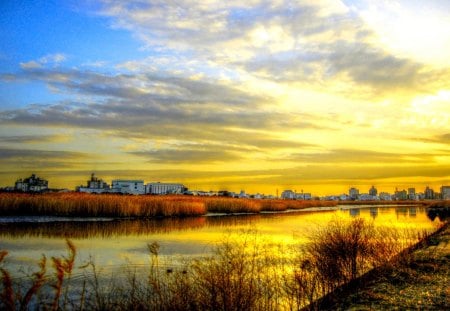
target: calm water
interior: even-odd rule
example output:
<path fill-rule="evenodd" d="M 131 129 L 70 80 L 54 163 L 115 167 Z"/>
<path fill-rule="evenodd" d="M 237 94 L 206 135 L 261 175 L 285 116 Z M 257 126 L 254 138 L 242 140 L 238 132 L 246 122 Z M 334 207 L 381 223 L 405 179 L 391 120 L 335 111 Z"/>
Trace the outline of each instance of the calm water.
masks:
<path fill-rule="evenodd" d="M 374 221 L 375 225 L 423 230 L 435 230 L 439 220 L 432 221 L 427 217 L 425 208 L 419 207 L 403 207 L 383 206 L 361 207 L 339 206 L 333 210 L 321 211 L 313 209 L 292 213 L 287 213 L 229 216 L 210 216 L 182 219 L 136 220 L 92 219 L 85 220 L 79 219 L 51 218 L 12 218 L 0 217 L 0 249 L 9 251 L 5 266 L 12 272 L 26 273 L 37 270 L 37 264 L 43 253 L 48 257 L 66 255 L 65 239 L 69 238 L 77 246 L 77 266 L 82 265 L 92 258 L 97 266 L 107 271 L 115 269 L 124 265 L 140 266 L 148 263 L 148 243 L 157 242 L 161 245 L 160 254 L 162 259 L 180 262 L 184 259 L 195 258 L 211 253 L 215 245 L 229 234 L 241 234 L 245 231 L 254 230 L 268 243 L 291 245 L 304 242 L 308 233 L 336 218 L 349 219 L 353 217 L 362 217 Z"/>

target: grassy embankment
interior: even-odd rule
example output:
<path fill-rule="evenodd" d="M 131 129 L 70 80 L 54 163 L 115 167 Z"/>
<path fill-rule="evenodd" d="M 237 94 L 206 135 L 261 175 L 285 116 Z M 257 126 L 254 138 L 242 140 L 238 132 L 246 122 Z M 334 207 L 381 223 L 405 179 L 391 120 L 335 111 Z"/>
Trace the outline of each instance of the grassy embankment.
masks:
<path fill-rule="evenodd" d="M 94 263 L 88 262 L 84 267 L 74 267 L 76 247 L 68 240 L 68 256 L 51 257 L 52 269 L 47 269 L 47 259 L 43 256 L 38 270 L 26 279 L 16 279 L 7 271 L 8 257 L 6 251 L 0 251 L 0 308 L 7 310 L 43 309 L 50 310 L 131 310 L 277 310 L 281 309 L 296 310 L 309 305 L 313 309 L 317 307 L 317 299 L 360 277 L 373 268 L 390 269 L 400 262 L 408 261 L 407 252 L 400 252 L 405 248 L 425 239 L 423 234 L 409 234 L 388 228 L 376 227 L 360 217 L 347 222 L 333 220 L 327 227 L 315 231 L 310 237 L 310 242 L 303 248 L 287 249 L 282 245 L 268 245 L 254 233 L 247 233 L 235 238 L 227 236 L 217 247 L 213 255 L 189 261 L 182 267 L 169 268 L 159 262 L 159 247 L 157 243 L 148 244 L 149 264 L 144 274 L 125 266 L 123 273 L 125 277 L 113 279 L 105 275 L 107 282 L 103 283 Z M 76 269 L 78 286 L 74 285 L 73 273 Z M 90 270 L 83 275 L 79 270 Z"/>
<path fill-rule="evenodd" d="M 262 211 L 284 211 L 290 209 L 299 209 L 318 206 L 335 206 L 337 202 L 278 200 L 259 200 L 216 197 L 170 196 L 139 196 L 117 195 L 98 195 L 75 193 L 49 194 L 38 194 L 0 193 L 0 216 L 58 216 L 81 217 L 166 217 L 177 216 L 182 217 L 203 215 L 207 213 L 258 213 Z"/>
<path fill-rule="evenodd" d="M 427 310 L 447 310 L 450 305 L 450 290 L 449 286 L 450 274 L 450 224 L 449 220 L 450 214 L 450 201 L 431 203 L 427 214 L 432 218 L 437 217 L 445 223 L 440 229 L 420 242 L 402 251 L 390 265 L 383 265 L 372 270 L 348 284 L 339 288 L 313 304 L 309 306 L 318 310 L 410 310 L 414 309 Z"/>

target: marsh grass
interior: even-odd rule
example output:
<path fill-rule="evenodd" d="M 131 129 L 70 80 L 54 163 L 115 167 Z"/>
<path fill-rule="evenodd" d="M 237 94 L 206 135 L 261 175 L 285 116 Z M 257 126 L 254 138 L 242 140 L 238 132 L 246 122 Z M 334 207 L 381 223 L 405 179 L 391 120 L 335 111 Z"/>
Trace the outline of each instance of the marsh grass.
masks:
<path fill-rule="evenodd" d="M 52 257 L 52 272 L 47 274 L 45 256 L 41 260 L 38 271 L 32 275 L 30 282 L 16 284 L 5 266 L 6 251 L 0 251 L 1 293 L 0 309 L 11 310 L 41 309 L 48 310 L 234 310 L 297 310 L 304 308 L 317 309 L 318 299 L 360 278 L 373 268 L 386 266 L 393 267 L 391 262 L 401 260 L 402 248 L 413 243 L 413 239 L 394 229 L 379 228 L 359 217 L 348 222 L 333 220 L 324 228 L 315 230 L 310 236 L 310 241 L 305 247 L 288 249 L 282 245 L 273 245 L 261 238 L 257 232 L 249 231 L 227 236 L 216 246 L 213 254 L 172 266 L 160 262 L 160 245 L 155 242 L 147 245 L 149 263 L 144 272 L 125 266 L 120 276 L 109 280 L 98 269 L 92 260 L 81 267 L 74 267 L 76 248 L 72 242 L 67 241 L 68 256 Z M 88 271 L 82 279 L 81 285 L 74 286 L 70 280 L 75 268 Z"/>
<path fill-rule="evenodd" d="M 164 196 L 157 196 L 143 195 L 139 196 L 106 194 L 63 193 L 30 194 L 18 193 L 0 193 L 0 215 L 5 216 L 55 216 L 78 217 L 108 217 L 131 218 L 172 217 L 183 217 L 204 215 L 208 213 L 258 213 L 262 211 L 283 211 L 289 209 L 299 209 L 316 206 L 335 206 L 338 202 L 324 201 L 265 200 L 245 199 L 218 197 L 200 197 L 176 195 Z"/>

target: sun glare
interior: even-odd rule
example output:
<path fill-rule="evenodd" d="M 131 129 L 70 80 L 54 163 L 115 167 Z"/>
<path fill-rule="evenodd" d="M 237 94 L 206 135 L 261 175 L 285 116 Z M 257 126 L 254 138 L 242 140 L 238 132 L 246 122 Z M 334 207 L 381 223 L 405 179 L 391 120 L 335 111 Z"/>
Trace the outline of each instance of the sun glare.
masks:
<path fill-rule="evenodd" d="M 363 14 L 363 17 L 373 29 L 383 44 L 389 49 L 394 51 L 398 56 L 403 57 L 412 58 L 420 62 L 447 66 L 450 64 L 448 56 L 450 49 L 450 18 L 442 13 L 419 8 L 413 10 L 409 9 L 404 7 L 389 8 L 388 15 L 384 8 L 372 9 Z"/>

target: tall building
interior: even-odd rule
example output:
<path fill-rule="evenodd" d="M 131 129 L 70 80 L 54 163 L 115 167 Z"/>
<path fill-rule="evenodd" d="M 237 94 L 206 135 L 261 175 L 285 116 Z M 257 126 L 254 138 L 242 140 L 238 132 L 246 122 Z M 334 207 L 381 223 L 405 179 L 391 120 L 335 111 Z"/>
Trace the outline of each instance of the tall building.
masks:
<path fill-rule="evenodd" d="M 26 192 L 41 192 L 47 190 L 48 190 L 48 181 L 44 179 L 42 179 L 38 177 L 34 174 L 33 173 L 30 177 L 23 179 L 18 179 L 15 184 L 15 190 Z"/>
<path fill-rule="evenodd" d="M 415 188 L 408 188 L 408 199 L 411 200 L 415 200 L 416 198 L 416 193 Z"/>
<path fill-rule="evenodd" d="M 377 192 L 378 193 L 376 188 L 372 185 L 372 186 L 369 190 L 369 195 L 375 197 L 377 196 Z"/>
<path fill-rule="evenodd" d="M 450 186 L 441 186 L 441 198 L 444 200 L 450 200 Z"/>
<path fill-rule="evenodd" d="M 351 200 L 355 200 L 358 199 L 359 194 L 359 190 L 357 188 L 353 188 L 353 187 L 349 189 L 349 197 Z"/>
<path fill-rule="evenodd" d="M 434 199 L 434 190 L 430 188 L 427 186 L 424 192 L 425 199 Z"/>

